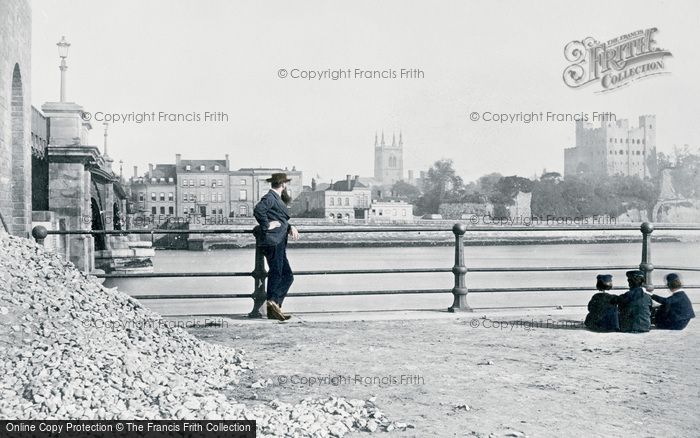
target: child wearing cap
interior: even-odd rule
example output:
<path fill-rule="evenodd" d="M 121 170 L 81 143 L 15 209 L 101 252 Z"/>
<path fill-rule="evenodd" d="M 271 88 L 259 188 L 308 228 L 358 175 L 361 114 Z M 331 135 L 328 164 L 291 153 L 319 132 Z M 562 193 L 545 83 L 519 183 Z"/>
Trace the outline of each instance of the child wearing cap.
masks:
<path fill-rule="evenodd" d="M 666 276 L 666 283 L 671 293 L 671 297 L 663 297 L 654 294 L 650 297 L 662 305 L 654 310 L 652 317 L 658 329 L 681 330 L 685 328 L 690 320 L 695 317 L 692 305 L 687 295 L 682 289 L 682 283 L 678 274 L 671 273 Z"/>
<path fill-rule="evenodd" d="M 598 275 L 597 280 L 596 289 L 600 292 L 593 295 L 588 304 L 588 314 L 585 320 L 586 327 L 590 330 L 598 332 L 620 331 L 619 318 L 619 313 L 617 305 L 613 303 L 617 296 L 605 292 L 612 289 L 612 275 Z"/>
<path fill-rule="evenodd" d="M 620 296 L 615 296 L 613 302 L 617 304 L 619 309 L 619 314 L 620 330 L 623 332 L 648 332 L 651 327 L 651 314 L 652 300 L 642 287 L 646 282 L 645 273 L 639 270 L 633 270 L 626 273 L 630 290 Z"/>

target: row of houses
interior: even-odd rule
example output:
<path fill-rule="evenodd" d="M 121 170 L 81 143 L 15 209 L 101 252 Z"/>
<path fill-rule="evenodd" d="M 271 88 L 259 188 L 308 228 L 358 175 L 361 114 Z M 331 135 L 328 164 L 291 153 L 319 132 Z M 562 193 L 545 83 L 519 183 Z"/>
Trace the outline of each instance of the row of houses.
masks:
<path fill-rule="evenodd" d="M 276 172 L 284 172 L 292 179 L 287 189 L 294 200 L 290 206 L 291 214 L 296 217 L 324 218 L 335 221 L 352 222 L 359 220 L 378 222 L 413 222 L 413 205 L 399 200 L 372 200 L 372 181 L 361 182 L 359 176 L 347 175 L 346 179 L 334 183 L 316 186 L 315 179 L 310 186 L 303 186 L 302 171 L 277 168 L 241 168 L 231 171 L 228 154 L 223 159 L 205 160 L 182 159 L 181 154 L 176 154 L 175 164 L 163 164 L 149 165 L 148 171 L 142 176 L 138 176 L 138 169 L 134 167 L 134 175 L 130 180 L 132 211 L 136 217 L 144 217 L 161 222 L 174 218 L 204 218 L 209 222 L 218 223 L 230 218 L 241 218 L 252 217 L 254 206 L 270 187 L 266 179 Z"/>
<path fill-rule="evenodd" d="M 138 176 L 138 169 L 134 167 L 134 175 L 130 181 L 133 206 L 133 212 L 138 216 L 160 217 L 164 218 L 198 216 L 213 221 L 231 217 L 248 217 L 252 215 L 254 205 L 271 186 L 265 180 L 277 172 L 284 172 L 292 178 L 289 189 L 293 197 L 302 191 L 302 173 L 294 168 L 292 170 L 276 168 L 241 168 L 237 170 L 231 170 L 228 154 L 224 159 L 202 160 L 182 159 L 181 154 L 176 154 L 175 164 L 163 164 L 149 165 L 148 171 L 142 176 Z"/>

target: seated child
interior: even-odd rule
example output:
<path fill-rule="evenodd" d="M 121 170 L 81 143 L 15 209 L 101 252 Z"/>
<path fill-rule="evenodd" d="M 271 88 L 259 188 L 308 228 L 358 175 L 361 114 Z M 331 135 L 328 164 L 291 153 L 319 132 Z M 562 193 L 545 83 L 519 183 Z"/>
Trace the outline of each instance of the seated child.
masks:
<path fill-rule="evenodd" d="M 682 290 L 682 284 L 679 276 L 675 273 L 671 273 L 666 276 L 666 282 L 672 296 L 666 298 L 656 295 L 652 295 L 653 300 L 659 302 L 661 306 L 653 310 L 653 318 L 656 327 L 660 329 L 677 330 L 681 330 L 686 327 L 690 319 L 695 317 L 692 305 L 686 293 Z"/>
<path fill-rule="evenodd" d="M 645 291 L 644 287 L 646 282 L 645 273 L 639 270 L 633 270 L 626 273 L 630 290 L 620 296 L 615 296 L 613 302 L 618 304 L 620 329 L 623 332 L 649 332 L 651 325 L 651 313 L 652 301 L 649 295 Z"/>
<path fill-rule="evenodd" d="M 617 305 L 613 302 L 617 296 L 604 292 L 612 289 L 612 275 L 598 275 L 597 280 L 596 289 L 602 292 L 594 294 L 588 304 L 588 314 L 585 320 L 586 327 L 590 330 L 599 332 L 620 331 L 619 320 L 619 315 Z"/>

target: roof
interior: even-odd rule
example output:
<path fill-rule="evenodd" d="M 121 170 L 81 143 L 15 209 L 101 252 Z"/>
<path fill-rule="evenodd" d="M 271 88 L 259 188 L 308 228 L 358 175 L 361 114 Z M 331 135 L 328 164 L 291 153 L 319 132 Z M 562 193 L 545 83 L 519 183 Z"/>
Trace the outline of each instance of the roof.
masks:
<path fill-rule="evenodd" d="M 336 182 L 330 185 L 326 190 L 341 191 L 351 191 L 356 188 L 368 188 L 356 179 L 351 179 L 348 184 L 347 178 Z"/>
<path fill-rule="evenodd" d="M 153 172 L 149 172 L 148 178 L 176 178 L 176 166 L 173 164 L 156 164 L 154 167 Z"/>
<path fill-rule="evenodd" d="M 199 167 L 204 166 L 204 172 L 215 172 L 214 168 L 218 165 L 219 167 L 219 172 L 228 172 L 227 164 L 225 159 L 223 160 L 180 160 L 179 167 L 176 172 L 202 172 Z M 186 166 L 191 166 L 191 170 L 186 170 Z"/>

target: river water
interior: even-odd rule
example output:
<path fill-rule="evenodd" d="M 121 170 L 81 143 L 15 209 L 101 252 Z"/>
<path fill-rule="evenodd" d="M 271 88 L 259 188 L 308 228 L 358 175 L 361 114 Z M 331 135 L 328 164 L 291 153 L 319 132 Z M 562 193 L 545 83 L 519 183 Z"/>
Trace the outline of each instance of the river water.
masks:
<path fill-rule="evenodd" d="M 451 273 L 427 274 L 388 274 L 297 276 L 285 304 L 288 312 L 298 312 L 418 309 L 445 309 L 452 303 L 452 294 L 334 297 L 293 297 L 294 292 L 326 292 L 344 290 L 440 289 L 452 289 L 454 279 Z M 467 267 L 578 266 L 628 266 L 632 270 L 640 263 L 641 243 L 608 244 L 465 246 L 465 263 Z M 473 288 L 557 286 L 588 286 L 592 290 L 583 292 L 472 293 L 468 297 L 468 304 L 474 308 L 538 306 L 584 306 L 594 291 L 596 271 L 564 272 L 467 273 L 467 286 Z M 287 251 L 293 270 L 412 268 L 450 268 L 454 262 L 454 247 L 393 247 L 389 248 L 292 248 Z M 155 272 L 253 271 L 255 250 L 249 249 L 201 251 L 158 251 L 153 261 Z M 120 279 L 109 285 L 131 294 L 248 293 L 253 290 L 253 278 L 193 278 L 164 279 Z M 252 299 L 220 299 L 170 300 L 143 300 L 146 306 L 165 315 L 199 315 L 244 314 L 252 309 Z M 652 260 L 655 265 L 700 267 L 700 244 L 655 242 L 652 247 Z M 700 284 L 700 272 L 680 272 L 687 284 Z M 625 286 L 624 271 L 606 271 L 599 272 L 613 274 L 615 286 Z M 654 272 L 654 284 L 661 284 L 667 271 Z M 687 291 L 693 302 L 700 302 L 700 290 Z"/>

